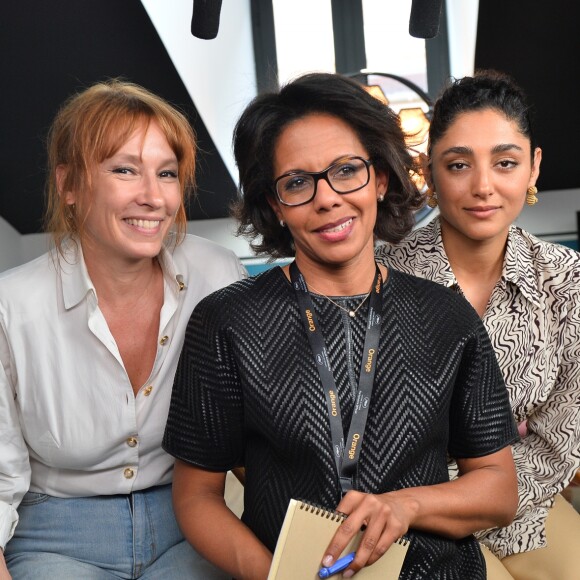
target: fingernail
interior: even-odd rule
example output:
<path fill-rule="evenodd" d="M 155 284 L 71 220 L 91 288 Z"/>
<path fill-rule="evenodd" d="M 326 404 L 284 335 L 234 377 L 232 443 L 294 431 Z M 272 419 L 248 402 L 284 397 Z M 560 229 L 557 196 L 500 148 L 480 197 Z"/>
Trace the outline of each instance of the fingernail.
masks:
<path fill-rule="evenodd" d="M 342 576 L 344 577 L 342 578 L 350 578 L 353 576 L 355 572 L 352 570 L 348 570 L 344 572 Z"/>
<path fill-rule="evenodd" d="M 328 555 L 323 558 L 322 563 L 324 567 L 328 567 L 332 565 L 333 561 L 333 557 L 330 555 Z"/>

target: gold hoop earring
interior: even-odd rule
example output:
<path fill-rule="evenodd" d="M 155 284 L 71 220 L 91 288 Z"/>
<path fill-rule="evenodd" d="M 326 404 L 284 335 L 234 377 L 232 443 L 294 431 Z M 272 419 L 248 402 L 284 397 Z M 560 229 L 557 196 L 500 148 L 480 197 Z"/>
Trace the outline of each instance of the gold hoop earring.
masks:
<path fill-rule="evenodd" d="M 437 196 L 435 191 L 429 188 L 428 188 L 425 193 L 425 194 L 427 198 L 427 203 L 428 207 L 433 208 L 437 208 L 438 204 Z"/>
<path fill-rule="evenodd" d="M 531 206 L 535 205 L 538 201 L 537 195 L 538 191 L 537 187 L 533 186 L 531 186 L 527 189 L 526 196 L 526 203 Z"/>

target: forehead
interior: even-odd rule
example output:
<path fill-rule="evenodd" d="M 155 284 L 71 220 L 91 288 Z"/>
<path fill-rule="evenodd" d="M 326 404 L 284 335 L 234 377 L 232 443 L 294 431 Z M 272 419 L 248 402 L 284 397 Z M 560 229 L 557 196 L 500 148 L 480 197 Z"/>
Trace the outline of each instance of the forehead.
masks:
<path fill-rule="evenodd" d="M 109 147 L 105 151 L 105 159 L 128 153 L 139 156 L 143 153 L 145 147 L 149 152 L 154 151 L 167 155 L 171 154 L 175 155 L 175 152 L 169 141 L 165 132 L 159 122 L 153 118 L 144 118 L 134 123 L 109 143 Z"/>
<path fill-rule="evenodd" d="M 275 143 L 273 159 L 275 168 L 278 172 L 295 169 L 314 170 L 323 169 L 341 156 L 350 155 L 366 156 L 367 154 L 354 129 L 347 123 L 338 117 L 326 114 L 317 113 L 307 115 L 289 123 L 281 132 Z"/>
<path fill-rule="evenodd" d="M 462 145 L 469 145 L 473 143 L 491 143 L 495 145 L 499 143 L 516 143 L 522 147 L 526 142 L 530 148 L 529 138 L 522 133 L 517 122 L 509 118 L 501 111 L 490 108 L 480 110 L 464 112 L 457 115 L 441 138 L 434 146 L 450 146 L 450 143 L 457 142 Z"/>

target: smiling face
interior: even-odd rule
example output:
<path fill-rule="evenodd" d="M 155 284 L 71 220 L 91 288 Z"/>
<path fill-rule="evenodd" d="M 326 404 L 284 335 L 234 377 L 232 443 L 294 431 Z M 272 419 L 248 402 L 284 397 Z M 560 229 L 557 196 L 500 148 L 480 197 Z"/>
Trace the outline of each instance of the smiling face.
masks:
<path fill-rule="evenodd" d="M 86 197 L 89 201 L 81 200 L 76 192 L 66 192 L 66 202 L 71 205 L 78 202 L 80 207 L 87 206 L 81 237 L 81 241 L 85 258 L 104 260 L 119 260 L 133 262 L 154 257 L 159 254 L 163 241 L 174 222 L 175 215 L 181 204 L 181 194 L 178 176 L 178 161 L 165 136 L 156 121 L 151 121 L 148 126 L 143 122 L 113 156 L 94 166 L 91 173 L 91 191 Z"/>
<path fill-rule="evenodd" d="M 522 210 L 527 188 L 535 184 L 539 173 L 541 150 L 537 148 L 532 157 L 529 139 L 520 132 L 516 123 L 510 120 L 502 113 L 493 109 L 485 109 L 459 114 L 443 135 L 431 148 L 431 163 L 427 170 L 427 178 L 436 193 L 441 216 L 442 231 L 447 241 L 453 239 L 461 243 L 470 242 L 495 242 L 499 245 L 505 244 L 510 226 Z"/>
<path fill-rule="evenodd" d="M 296 251 L 296 261 L 302 270 L 309 267 L 342 267 L 359 262 L 373 261 L 373 232 L 377 215 L 377 197 L 385 194 L 387 187 L 387 177 L 382 173 L 377 175 L 371 164 L 369 183 L 360 190 L 346 194 L 337 194 L 324 179 L 318 181 L 316 195 L 312 201 L 304 205 L 292 207 L 285 206 L 272 199 L 270 203 L 278 218 L 286 223 L 293 237 Z M 317 172 L 346 157 L 357 156 L 368 160 L 368 155 L 354 131 L 344 122 L 337 117 L 321 114 L 311 114 L 289 124 L 280 134 L 274 150 L 274 178 L 292 171 Z"/>

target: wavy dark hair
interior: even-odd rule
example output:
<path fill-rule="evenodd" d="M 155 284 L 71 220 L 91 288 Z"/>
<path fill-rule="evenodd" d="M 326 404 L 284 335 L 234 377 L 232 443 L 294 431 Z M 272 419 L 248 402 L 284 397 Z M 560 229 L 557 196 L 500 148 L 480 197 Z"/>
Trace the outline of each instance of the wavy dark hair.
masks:
<path fill-rule="evenodd" d="M 268 202 L 268 198 L 275 199 L 273 167 L 274 152 L 279 136 L 290 123 L 311 114 L 329 114 L 348 124 L 357 135 L 372 161 L 375 171 L 381 171 L 389 176 L 388 188 L 384 201 L 378 203 L 378 210 L 374 233 L 377 239 L 396 243 L 409 233 L 414 224 L 414 211 L 423 205 L 423 200 L 409 174 L 415 169 L 413 159 L 406 146 L 398 116 L 387 106 L 367 93 L 358 82 L 337 74 L 311 73 L 298 78 L 281 88 L 279 92 L 258 95 L 246 108 L 235 127 L 233 142 L 234 153 L 239 173 L 240 197 L 233 207 L 233 213 L 239 221 L 238 234 L 248 238 L 256 254 L 266 254 L 273 258 L 293 256 L 295 252 L 292 237 L 288 229 L 282 227 Z"/>
<path fill-rule="evenodd" d="M 503 114 L 509 120 L 515 122 L 522 135 L 530 140 L 532 159 L 537 145 L 534 127 L 534 110 L 527 102 L 526 94 L 520 86 L 507 74 L 489 69 L 482 69 L 475 72 L 473 76 L 469 76 L 458 79 L 451 79 L 435 103 L 429 133 L 429 156 L 433 147 L 445 134 L 451 125 L 460 114 L 488 109 L 493 109 Z"/>

